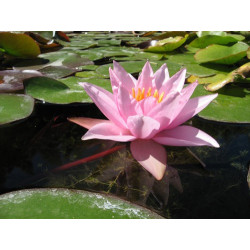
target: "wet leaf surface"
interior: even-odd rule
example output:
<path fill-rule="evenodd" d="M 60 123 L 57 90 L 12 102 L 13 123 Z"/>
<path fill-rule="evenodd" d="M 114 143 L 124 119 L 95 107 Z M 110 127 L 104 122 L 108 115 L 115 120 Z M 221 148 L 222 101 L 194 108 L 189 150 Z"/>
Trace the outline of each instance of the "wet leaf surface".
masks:
<path fill-rule="evenodd" d="M 22 58 L 32 58 L 36 57 L 40 54 L 40 50 L 38 45 L 32 38 L 25 34 L 19 34 L 7 32 L 0 32 L 0 46 L 4 51 L 10 55 Z"/>
<path fill-rule="evenodd" d="M 208 46 L 208 45 L 215 44 L 226 45 L 230 43 L 235 43 L 239 41 L 241 41 L 245 39 L 245 37 L 240 35 L 239 35 L 227 34 L 223 36 L 217 35 L 207 35 L 197 38 L 191 42 L 188 46 L 194 47 L 197 48 L 204 48 Z"/>
<path fill-rule="evenodd" d="M 13 91 L 22 90 L 23 88 L 23 80 L 34 76 L 41 76 L 42 74 L 43 73 L 33 70 L 3 70 L 5 71 L 0 71 L 1 84 L 0 85 L 0 93 L 15 92 Z"/>
<path fill-rule="evenodd" d="M 27 95 L 23 95 L 17 94 L 19 95 L 11 94 L 0 94 L 0 125 L 23 119 L 27 117 L 32 113 L 34 106 L 34 99 L 31 97 Z"/>
<path fill-rule="evenodd" d="M 44 102 L 59 104 L 66 104 L 78 102 L 88 102 L 90 99 L 81 86 L 77 87 L 79 86 L 72 86 L 70 87 L 61 82 L 51 78 L 45 77 L 35 77 L 24 80 L 25 92 L 27 94 L 31 96 L 36 99 L 40 100 Z"/>
<path fill-rule="evenodd" d="M 189 35 L 185 35 L 184 37 L 181 36 L 171 37 L 161 40 L 157 41 L 154 45 L 152 45 L 145 49 L 143 50 L 150 52 L 155 52 L 160 53 L 172 51 L 176 49 L 182 45 L 187 40 L 188 36 Z"/>
<path fill-rule="evenodd" d="M 163 217 L 146 209 L 120 199 L 106 195 L 83 191 L 74 191 L 66 189 L 34 189 L 30 190 L 25 190 L 13 192 L 0 196 L 0 218 L 33 219 L 97 219 L 159 219 Z"/>
<path fill-rule="evenodd" d="M 218 92 L 219 94 L 217 98 L 210 103 L 208 107 L 207 107 L 198 114 L 201 117 L 206 119 L 224 122 L 241 123 L 250 123 L 250 89 L 237 86 L 231 86 L 227 86 L 222 89 Z M 196 89 L 192 97 L 206 95 L 212 93 L 207 91 L 200 84 Z"/>
<path fill-rule="evenodd" d="M 227 65 L 233 64 L 237 62 L 241 59 L 246 56 L 246 51 L 247 51 L 249 47 L 246 43 L 240 42 L 239 42 L 229 47 L 221 45 L 211 45 L 207 47 L 204 49 L 199 50 L 195 55 L 195 60 L 196 58 L 197 62 L 202 63 L 211 62 L 221 64 L 229 64 Z"/>

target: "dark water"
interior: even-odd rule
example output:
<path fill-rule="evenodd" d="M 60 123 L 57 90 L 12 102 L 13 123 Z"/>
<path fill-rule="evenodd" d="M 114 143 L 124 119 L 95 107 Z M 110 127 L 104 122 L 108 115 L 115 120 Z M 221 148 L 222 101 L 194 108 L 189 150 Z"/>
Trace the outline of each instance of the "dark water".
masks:
<path fill-rule="evenodd" d="M 129 151 L 129 143 L 121 143 L 99 140 L 81 141 L 81 136 L 87 131 L 83 128 L 67 121 L 67 117 L 81 116 L 100 118 L 103 116 L 93 104 L 83 105 L 36 105 L 35 111 L 28 119 L 0 127 L 0 150 L 1 154 L 0 161 L 0 192 L 4 193 L 19 189 L 41 187 L 59 187 L 88 190 L 114 194 L 122 198 L 147 207 L 167 218 L 250 218 L 250 194 L 247 180 L 250 158 L 250 125 L 240 125 L 209 122 L 196 117 L 192 119 L 192 125 L 203 130 L 215 138 L 222 147 L 218 149 L 207 147 L 166 147 L 168 154 L 168 162 L 169 166 L 164 177 L 161 181 L 157 181 L 134 160 Z M 63 170 L 53 171 L 58 167 L 112 148 L 118 145 L 125 145 L 119 150 L 106 156 Z"/>

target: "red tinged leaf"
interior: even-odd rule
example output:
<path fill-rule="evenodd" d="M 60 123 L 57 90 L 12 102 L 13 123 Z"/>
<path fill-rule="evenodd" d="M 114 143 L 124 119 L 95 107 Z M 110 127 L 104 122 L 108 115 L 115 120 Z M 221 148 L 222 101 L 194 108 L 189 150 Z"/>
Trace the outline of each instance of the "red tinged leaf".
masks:
<path fill-rule="evenodd" d="M 58 37 L 60 39 L 67 42 L 70 42 L 70 40 L 68 36 L 63 32 L 59 31 L 56 31 L 56 34 Z"/>

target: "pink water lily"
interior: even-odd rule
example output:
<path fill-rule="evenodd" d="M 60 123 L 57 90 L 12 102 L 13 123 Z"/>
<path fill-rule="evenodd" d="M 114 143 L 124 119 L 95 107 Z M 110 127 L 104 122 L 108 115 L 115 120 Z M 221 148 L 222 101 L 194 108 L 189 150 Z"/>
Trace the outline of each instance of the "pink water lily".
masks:
<path fill-rule="evenodd" d="M 86 82 L 79 83 L 85 90 L 97 106 L 109 120 L 96 119 L 80 117 L 68 119 L 90 130 L 82 137 L 83 140 L 96 139 L 101 139 L 125 142 L 131 141 L 130 147 L 133 157 L 148 171 L 158 180 L 162 179 L 167 166 L 167 155 L 165 149 L 162 145 L 179 146 L 206 146 L 220 147 L 215 139 L 199 129 L 181 124 L 187 121 L 207 106 L 218 94 L 214 94 L 190 99 L 190 98 L 198 83 L 195 82 L 184 87 L 186 70 L 182 69 L 170 78 L 166 64 L 164 64 L 154 73 L 148 61 L 143 68 L 138 80 L 124 70 L 115 60 L 113 64 L 113 69 L 109 69 L 110 77 L 113 93 L 102 88 Z"/>

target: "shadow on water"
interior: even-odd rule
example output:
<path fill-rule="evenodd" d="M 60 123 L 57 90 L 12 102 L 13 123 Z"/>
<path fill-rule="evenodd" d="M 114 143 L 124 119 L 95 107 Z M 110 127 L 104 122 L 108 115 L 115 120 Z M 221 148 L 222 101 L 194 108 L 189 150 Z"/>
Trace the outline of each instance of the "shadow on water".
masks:
<path fill-rule="evenodd" d="M 166 147 L 168 154 L 168 167 L 164 177 L 161 181 L 157 181 L 134 160 L 129 150 L 129 143 L 124 144 L 111 141 L 95 140 L 81 141 L 81 136 L 87 131 L 83 128 L 67 121 L 67 117 L 82 116 L 97 118 L 104 118 L 94 104 L 64 106 L 56 105 L 37 105 L 34 113 L 28 119 L 0 127 L 0 146 L 1 158 L 0 191 L 3 193 L 24 188 L 57 187 L 87 190 L 113 194 L 122 198 L 147 207 L 157 212 L 167 218 L 250 218 L 250 200 L 247 179 L 250 157 L 249 147 L 250 143 L 250 125 L 239 125 L 208 122 L 196 117 L 192 119 L 192 125 L 203 130 L 218 140 L 221 147 L 217 149 L 208 147 Z M 117 151 L 100 158 L 63 170 L 55 172 L 53 170 L 63 165 L 110 149 L 118 145 L 125 145 Z"/>

